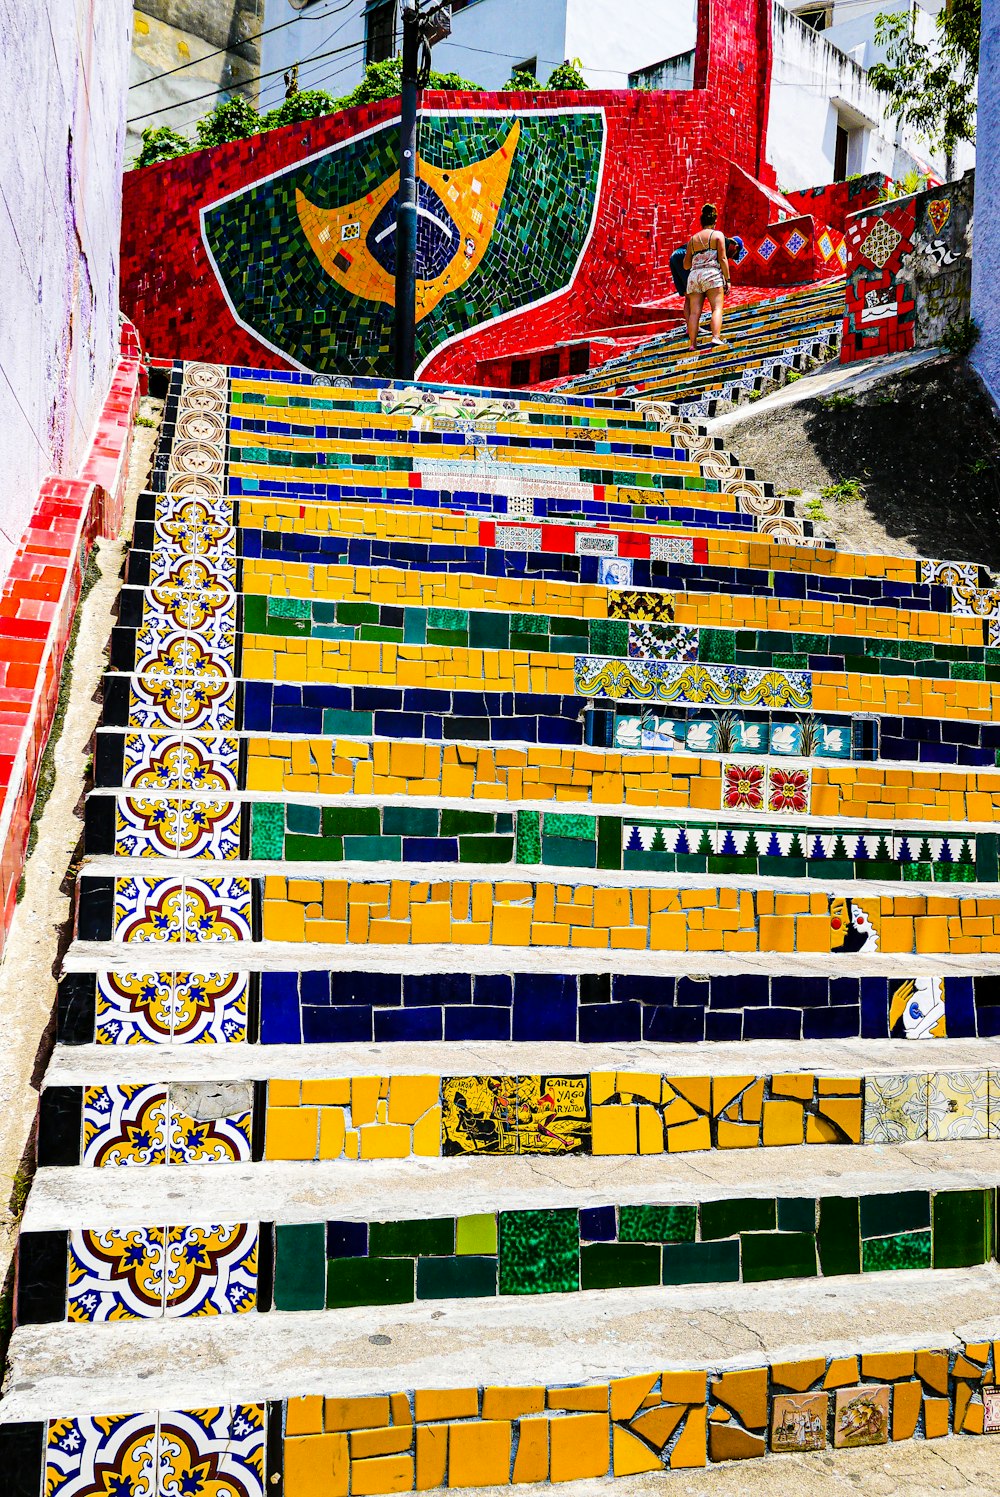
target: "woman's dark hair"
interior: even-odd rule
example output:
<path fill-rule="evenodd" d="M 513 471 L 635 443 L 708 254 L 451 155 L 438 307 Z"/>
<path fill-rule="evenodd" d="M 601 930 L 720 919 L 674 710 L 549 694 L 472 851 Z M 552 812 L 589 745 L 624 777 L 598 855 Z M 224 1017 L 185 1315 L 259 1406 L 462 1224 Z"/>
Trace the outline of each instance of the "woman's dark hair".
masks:
<path fill-rule="evenodd" d="M 713 226 L 717 223 L 718 214 L 716 206 L 712 203 L 706 203 L 701 210 L 701 221 L 702 227 L 708 227 Z"/>

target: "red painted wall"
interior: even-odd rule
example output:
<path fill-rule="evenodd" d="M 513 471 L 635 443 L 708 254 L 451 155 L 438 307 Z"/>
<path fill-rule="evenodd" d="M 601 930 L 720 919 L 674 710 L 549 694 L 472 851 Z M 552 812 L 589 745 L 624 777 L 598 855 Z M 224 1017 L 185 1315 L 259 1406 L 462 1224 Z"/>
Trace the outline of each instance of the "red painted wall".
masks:
<path fill-rule="evenodd" d="M 695 90 L 669 93 L 603 92 L 518 95 L 504 94 L 424 95 L 425 109 L 549 108 L 569 104 L 604 108 L 607 121 L 606 165 L 594 233 L 572 287 L 547 304 L 478 329 L 431 359 L 422 374 L 429 379 L 473 381 L 477 362 L 526 348 L 542 347 L 623 321 L 634 306 L 670 295 L 669 253 L 693 231 L 702 201 L 715 200 L 725 214 L 731 162 L 753 178 L 763 171 L 770 62 L 770 0 L 700 0 Z M 125 175 L 122 253 L 122 303 L 153 358 L 179 357 L 280 367 L 287 363 L 234 322 L 201 240 L 199 210 L 204 205 L 396 116 L 397 101 L 386 102 L 274 131 Z M 800 281 L 812 278 L 812 256 L 802 255 Z M 773 284 L 784 279 L 759 266 L 758 280 Z"/>

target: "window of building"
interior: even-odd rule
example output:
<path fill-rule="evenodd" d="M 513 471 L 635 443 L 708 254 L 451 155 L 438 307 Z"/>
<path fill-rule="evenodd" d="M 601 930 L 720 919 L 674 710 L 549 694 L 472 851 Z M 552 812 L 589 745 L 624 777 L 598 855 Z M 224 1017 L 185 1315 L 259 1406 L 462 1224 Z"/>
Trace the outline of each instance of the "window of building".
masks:
<path fill-rule="evenodd" d="M 519 73 L 527 73 L 533 78 L 537 78 L 537 55 L 522 62 L 515 64 L 511 71 L 511 75 Z"/>
<path fill-rule="evenodd" d="M 845 181 L 847 174 L 847 166 L 849 139 L 849 131 L 838 123 L 836 133 L 833 181 Z"/>
<path fill-rule="evenodd" d="M 366 64 L 383 61 L 394 56 L 396 51 L 396 0 L 384 0 L 384 3 L 370 4 L 366 14 Z"/>
<path fill-rule="evenodd" d="M 451 8 L 453 15 L 463 9 L 473 1 L 471 0 L 452 0 Z"/>
<path fill-rule="evenodd" d="M 831 23 L 830 8 L 825 6 L 812 7 L 794 12 L 805 25 L 818 32 L 826 29 Z"/>
<path fill-rule="evenodd" d="M 540 381 L 548 381 L 557 378 L 560 373 L 560 355 L 558 351 L 543 354 L 540 363 Z"/>

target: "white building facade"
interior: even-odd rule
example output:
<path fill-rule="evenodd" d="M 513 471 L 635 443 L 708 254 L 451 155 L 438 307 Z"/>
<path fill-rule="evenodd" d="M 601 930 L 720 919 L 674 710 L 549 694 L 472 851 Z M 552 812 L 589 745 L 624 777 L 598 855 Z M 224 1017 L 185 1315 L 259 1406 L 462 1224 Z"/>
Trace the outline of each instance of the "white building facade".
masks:
<path fill-rule="evenodd" d="M 941 0 L 884 0 L 884 4 L 859 4 L 859 0 L 801 0 L 787 5 L 774 1 L 768 157 L 781 187 L 789 191 L 876 171 L 898 180 L 914 169 L 944 179 L 946 160 L 888 114 L 885 98 L 868 85 L 866 69 L 885 56 L 874 36 L 878 11 L 911 10 L 918 39 L 932 41 Z M 516 69 L 528 71 L 543 83 L 562 60 L 576 57 L 591 88 L 692 87 L 698 0 L 454 0 L 452 36 L 434 48 L 434 66 L 440 72 L 455 72 L 491 90 L 500 90 Z M 401 42 L 397 0 L 329 0 L 266 0 L 262 49 L 262 105 L 280 102 L 283 70 L 297 63 L 299 88 L 322 87 L 341 97 L 361 80 L 366 62 L 394 55 Z M 974 163 L 974 149 L 963 145 L 952 166 L 956 177 Z"/>

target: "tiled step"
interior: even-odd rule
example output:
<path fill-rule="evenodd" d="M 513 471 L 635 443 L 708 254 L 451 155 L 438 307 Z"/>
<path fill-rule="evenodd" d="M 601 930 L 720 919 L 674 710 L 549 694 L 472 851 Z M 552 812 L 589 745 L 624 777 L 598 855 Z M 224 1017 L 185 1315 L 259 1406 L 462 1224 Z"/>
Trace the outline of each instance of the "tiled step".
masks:
<path fill-rule="evenodd" d="M 323 1164 L 322 1195 L 306 1174 L 266 1163 L 223 1170 L 214 1184 L 209 1221 L 198 1167 L 146 1171 L 128 1191 L 110 1170 L 42 1171 L 20 1233 L 17 1319 L 22 1326 L 66 1319 L 72 1324 L 196 1315 L 338 1310 L 353 1306 L 553 1294 L 600 1295 L 619 1288 L 802 1280 L 931 1268 L 948 1272 L 993 1261 L 996 1187 L 1000 1147 L 982 1142 L 968 1165 L 950 1143 L 927 1145 L 923 1156 L 893 1157 L 865 1169 L 847 1152 L 835 1183 L 817 1186 L 805 1148 L 777 1156 L 765 1149 L 749 1165 L 724 1154 L 708 1155 L 697 1173 L 679 1156 L 673 1179 L 665 1185 L 642 1159 L 618 1182 L 593 1158 L 548 1154 L 542 1177 L 530 1159 L 513 1157 L 488 1170 L 483 1160 L 413 1167 L 388 1161 L 357 1169 Z"/>

